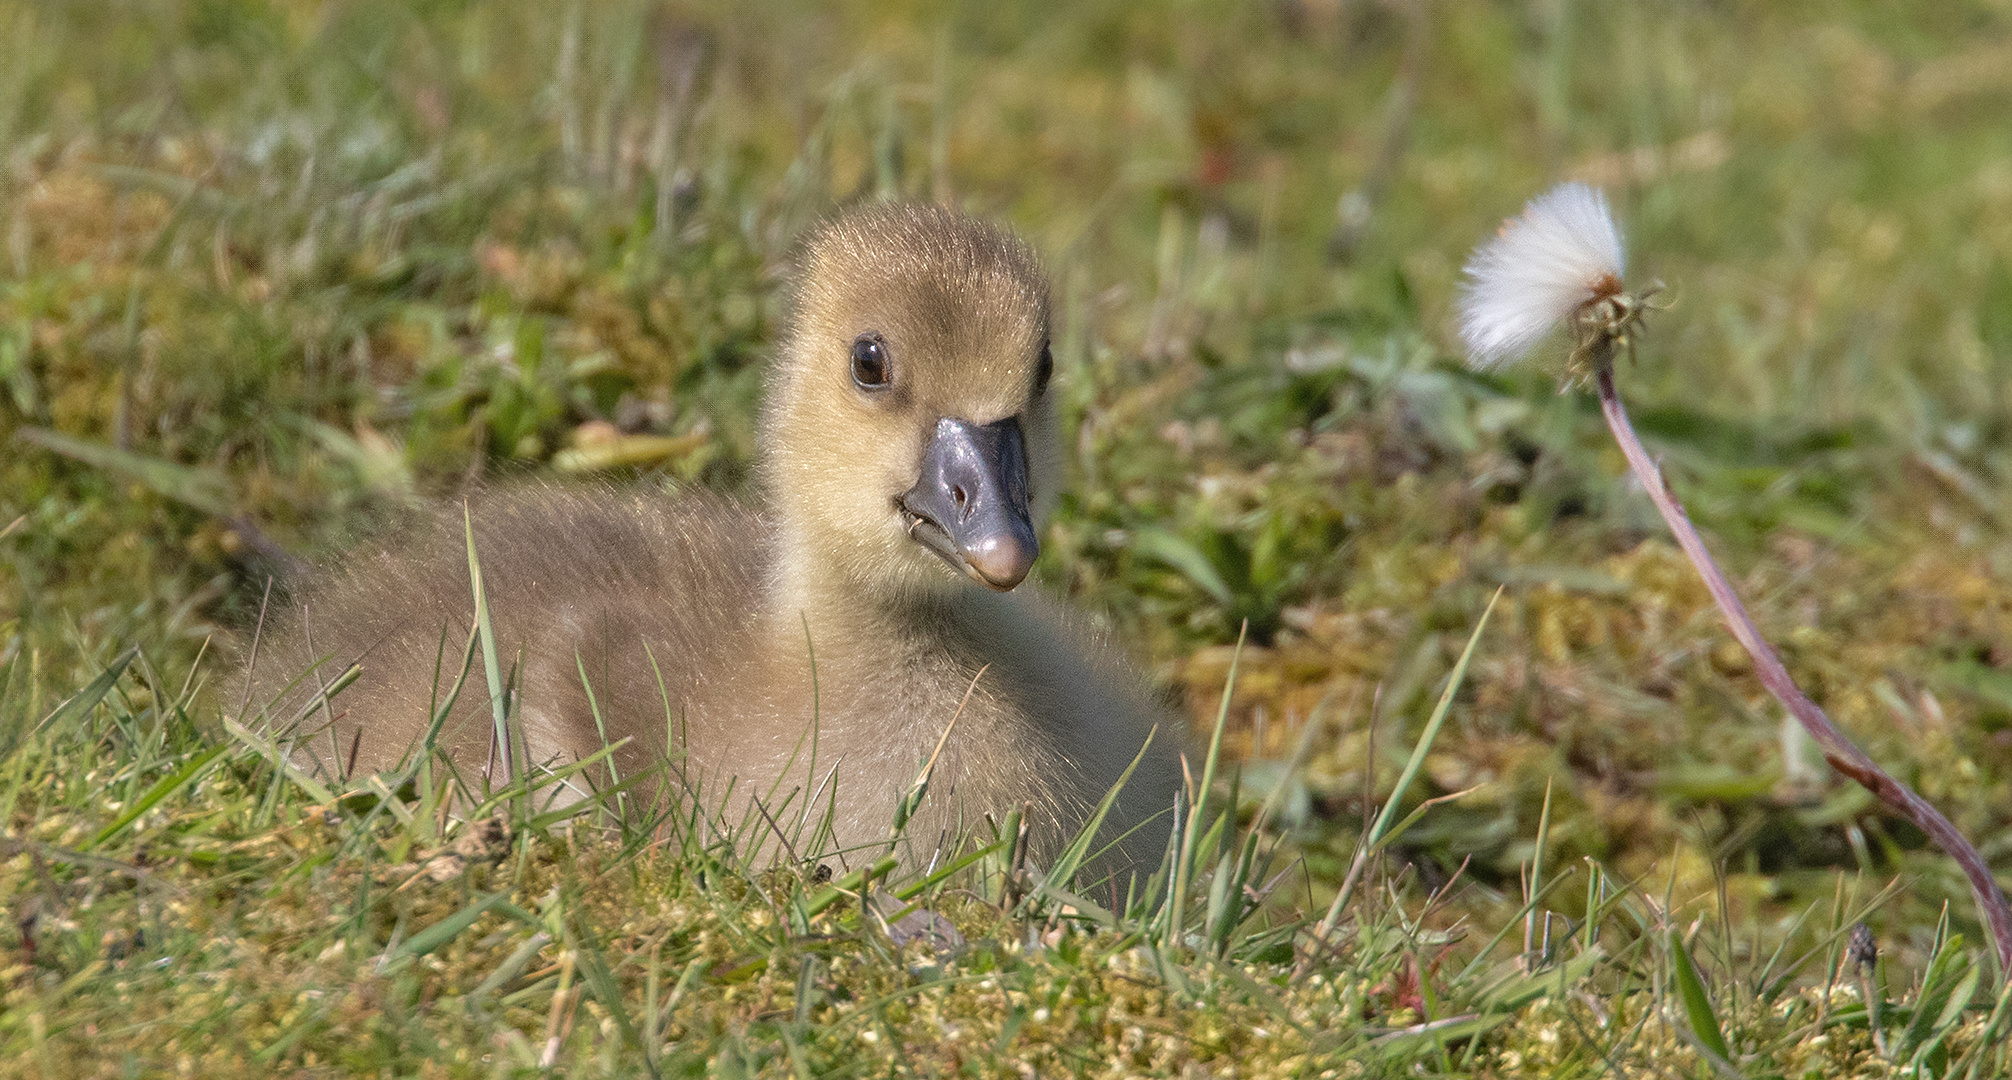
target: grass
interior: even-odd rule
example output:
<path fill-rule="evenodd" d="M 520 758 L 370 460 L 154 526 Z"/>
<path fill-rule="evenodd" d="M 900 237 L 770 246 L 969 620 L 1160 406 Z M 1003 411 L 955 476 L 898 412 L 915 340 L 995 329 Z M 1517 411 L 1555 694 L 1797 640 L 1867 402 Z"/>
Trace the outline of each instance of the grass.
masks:
<path fill-rule="evenodd" d="M 9 839 L 4 881 L 20 935 L 1 1029 L 16 1068 L 45 1075 L 131 1070 L 263 1075 L 282 1065 L 329 1073 L 507 1074 L 560 1068 L 575 1075 L 868 1074 L 903 1071 L 1122 1075 L 1234 1064 L 1257 1075 L 1370 1075 L 1427 1069 L 1462 1073 L 1718 1067 L 1825 1075 L 1882 1061 L 1985 1076 L 2003 1068 L 2012 997 L 1993 998 L 1975 955 L 1943 920 L 1918 989 L 1882 1006 L 1877 1035 L 1838 958 L 1840 938 L 1879 900 L 1839 894 L 1810 954 L 1741 957 L 1730 925 L 1682 913 L 1670 897 L 1584 867 L 1588 918 L 1504 949 L 1515 921 L 1484 943 L 1465 925 L 1439 926 L 1445 890 L 1421 897 L 1410 874 L 1367 878 L 1384 897 L 1352 905 L 1343 934 L 1313 933 L 1269 903 L 1281 851 L 1257 829 L 1231 831 L 1229 808 L 1202 786 L 1166 869 L 1112 910 L 1074 893 L 1064 871 L 1009 890 L 1008 829 L 937 873 L 892 878 L 892 859 L 836 878 L 757 858 L 760 824 L 709 818 L 704 797 L 646 821 L 610 814 L 607 796 L 513 820 L 506 808 L 536 803 L 554 776 L 460 795 L 469 823 L 449 823 L 456 782 L 423 757 L 342 797 L 298 770 L 260 734 L 237 726 L 221 739 L 190 719 L 188 689 L 138 709 L 113 670 L 12 747 L 0 801 L 29 827 Z M 1541 850 L 1531 873 L 1530 926 L 1572 872 L 1543 871 Z M 1707 989 L 1700 956 L 1718 961 L 1721 981 Z"/>
<path fill-rule="evenodd" d="M 31 1072 L 513 1071 L 976 1072 L 1311 1073 L 1804 1075 L 1928 1066 L 1937 1076 L 2002 1074 L 2007 1005 L 1955 870 L 1827 769 L 1780 719 L 1605 439 L 1592 397 L 1461 370 L 1445 318 L 1460 259 L 1495 222 L 1560 174 L 1608 186 L 1632 239 L 1631 270 L 1670 282 L 1676 299 L 1620 382 L 1641 430 L 1798 679 L 1869 752 L 1945 810 L 2002 870 L 2012 794 L 2012 552 L 2007 535 L 2012 196 L 2002 125 L 2004 13 L 1988 5 L 1531 5 L 1213 4 L 709 6 L 164 0 L 132 5 L 0 3 L 0 744 L 2 1069 Z M 248 728 L 218 651 L 254 619 L 275 559 L 334 550 L 367 523 L 486 475 L 602 471 L 656 485 L 742 488 L 791 236 L 837 201 L 942 196 L 1026 230 L 1055 271 L 1071 485 L 1044 537 L 1043 581 L 1110 619 L 1195 715 L 1198 748 L 1220 723 L 1219 818 L 1189 817 L 1175 900 L 1116 906 L 1005 885 L 1002 866 L 916 893 L 969 943 L 953 957 L 895 939 L 824 884 L 689 826 L 661 844 L 605 815 L 566 826 L 516 815 L 510 858 L 436 881 L 421 871 L 455 842 L 434 774 L 403 800 L 292 776 Z M 1371 850 L 1324 950 L 1307 944 L 1360 852 Z M 1449 677 L 1496 590 L 1502 597 L 1460 680 Z M 1289 871 L 1254 909 L 1228 886 Z M 1869 969 L 1846 957 L 1861 920 L 1879 947 Z"/>

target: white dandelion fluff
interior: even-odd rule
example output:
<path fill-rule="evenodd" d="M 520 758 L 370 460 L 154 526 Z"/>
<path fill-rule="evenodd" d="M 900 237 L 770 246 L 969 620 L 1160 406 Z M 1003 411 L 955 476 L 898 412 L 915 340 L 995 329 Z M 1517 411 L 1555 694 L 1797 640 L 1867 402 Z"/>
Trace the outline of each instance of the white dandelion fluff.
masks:
<path fill-rule="evenodd" d="M 1474 367 L 1489 368 L 1517 361 L 1558 324 L 1570 318 L 1587 304 L 1621 292 L 1624 266 L 1623 246 L 1603 192 L 1582 183 L 1566 182 L 1528 202 L 1521 216 L 1507 221 L 1492 240 L 1477 249 L 1464 266 L 1466 278 L 1457 297 L 1461 331 Z"/>

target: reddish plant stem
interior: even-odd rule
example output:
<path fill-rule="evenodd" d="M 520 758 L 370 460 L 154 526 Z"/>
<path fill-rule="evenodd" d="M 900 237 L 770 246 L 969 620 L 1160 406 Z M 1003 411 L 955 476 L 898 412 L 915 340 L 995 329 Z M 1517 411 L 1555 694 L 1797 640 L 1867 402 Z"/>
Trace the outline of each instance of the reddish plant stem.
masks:
<path fill-rule="evenodd" d="M 1722 611 L 1733 635 L 1752 657 L 1758 678 L 1801 724 L 1819 746 L 1832 767 L 1851 778 L 1917 826 L 1960 866 L 1970 883 L 1982 920 L 1991 936 L 2001 976 L 2012 975 L 2012 908 L 1982 855 L 1943 814 L 1905 784 L 1892 777 L 1860 749 L 1798 687 L 1770 644 L 1762 637 L 1743 604 L 1700 539 L 1683 508 L 1665 484 L 1660 470 L 1637 438 L 1613 383 L 1611 362 L 1602 359 L 1594 364 L 1599 397 L 1606 421 L 1634 472 Z"/>

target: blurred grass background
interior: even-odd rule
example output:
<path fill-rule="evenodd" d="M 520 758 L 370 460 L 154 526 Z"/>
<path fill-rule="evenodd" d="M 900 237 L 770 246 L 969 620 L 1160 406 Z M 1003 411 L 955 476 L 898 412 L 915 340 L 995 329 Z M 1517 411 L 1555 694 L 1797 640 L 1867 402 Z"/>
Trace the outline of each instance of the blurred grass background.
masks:
<path fill-rule="evenodd" d="M 1447 314 L 1465 253 L 1527 198 L 1562 176 L 1603 185 L 1624 221 L 1635 280 L 1663 279 L 1673 300 L 1622 385 L 1647 436 L 1804 684 L 1879 759 L 1945 809 L 2003 870 L 2012 856 L 2012 270 L 2012 4 L 1226 1 L 1216 2 L 714 4 L 94 0 L 0 5 L 0 663 L 22 716 L 38 718 L 130 644 L 178 672 L 212 639 L 250 626 L 278 550 L 313 557 L 404 504 L 513 474 L 588 474 L 746 490 L 762 365 L 783 312 L 791 238 L 837 204 L 879 198 L 940 199 L 1014 224 L 1043 251 L 1055 276 L 1071 487 L 1048 531 L 1042 579 L 1103 614 L 1197 716 L 1211 716 L 1239 625 L 1251 626 L 1230 741 L 1260 795 L 1309 723 L 1317 752 L 1284 803 L 1321 904 L 1491 592 L 1508 590 L 1415 799 L 1474 788 L 1406 834 L 1404 853 L 1430 882 L 1471 857 L 1467 910 L 1512 908 L 1548 784 L 1555 795 L 1549 857 L 1673 879 L 1681 897 L 1722 891 L 1734 919 L 1770 934 L 1853 871 L 1909 885 L 1874 923 L 1893 948 L 1927 952 L 1941 902 L 1979 940 L 1960 877 L 1787 730 L 1608 444 L 1592 401 L 1537 371 L 1481 376 L 1463 370 Z M 210 716 L 237 704 L 210 662 Z"/>

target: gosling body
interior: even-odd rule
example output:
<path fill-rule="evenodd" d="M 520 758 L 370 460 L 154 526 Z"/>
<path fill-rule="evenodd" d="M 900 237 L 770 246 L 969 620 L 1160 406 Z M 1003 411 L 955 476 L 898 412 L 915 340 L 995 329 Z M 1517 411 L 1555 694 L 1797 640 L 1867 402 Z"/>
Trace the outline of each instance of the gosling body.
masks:
<path fill-rule="evenodd" d="M 622 742 L 612 761 L 619 776 L 665 776 L 637 797 L 697 798 L 738 821 L 756 798 L 792 848 L 811 836 L 842 851 L 885 843 L 897 804 L 941 741 L 927 798 L 906 832 L 904 858 L 917 866 L 948 855 L 961 834 L 1031 803 L 1037 855 L 1051 854 L 1145 749 L 1101 837 L 1122 842 L 1105 867 L 1150 870 L 1164 844 L 1179 775 L 1179 722 L 1153 702 L 1121 654 L 1080 617 L 1021 583 L 1035 554 L 1037 506 L 1053 493 L 1046 286 L 1030 251 L 1009 235 L 942 209 L 890 207 L 852 213 L 823 227 L 803 246 L 794 319 L 773 367 L 763 422 L 762 504 L 616 488 L 528 486 L 485 493 L 433 519 L 357 551 L 300 585 L 252 674 L 262 700 L 285 700 L 279 686 L 319 659 L 322 680 L 355 661 L 360 677 L 333 700 L 306 746 L 326 770 L 356 774 L 391 767 L 408 755 L 454 682 L 474 618 L 466 536 L 473 534 L 500 659 L 518 672 L 515 703 L 529 762 L 556 767 Z M 501 769 L 479 660 L 439 736 L 465 777 Z"/>

